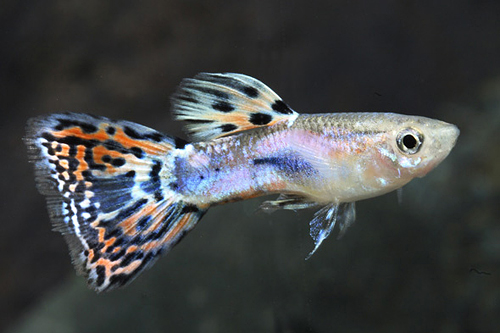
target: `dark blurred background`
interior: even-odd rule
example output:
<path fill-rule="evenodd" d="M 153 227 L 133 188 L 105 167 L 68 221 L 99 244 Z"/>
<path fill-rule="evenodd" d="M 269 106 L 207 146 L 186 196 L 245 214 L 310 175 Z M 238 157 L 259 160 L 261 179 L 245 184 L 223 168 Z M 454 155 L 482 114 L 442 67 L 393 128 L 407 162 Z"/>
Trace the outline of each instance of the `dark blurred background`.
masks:
<path fill-rule="evenodd" d="M 222 1 L 218 0 L 156 1 L 42 1 L 4 0 L 0 5 L 0 62 L 2 213 L 0 228 L 0 330 L 11 332 L 441 332 L 500 332 L 500 139 L 500 2 L 495 0 L 373 1 L 330 0 L 326 1 Z M 171 120 L 169 99 L 181 79 L 202 72 L 232 71 L 252 75 L 267 83 L 298 112 L 392 111 L 438 118 L 458 125 L 462 131 L 456 148 L 438 169 L 406 186 L 400 206 L 394 194 L 357 203 L 357 222 L 339 242 L 332 235 L 309 261 L 303 260 L 313 247 L 307 227 L 313 212 L 278 212 L 271 215 L 254 213 L 262 199 L 212 208 L 194 231 L 156 265 L 123 290 L 97 295 L 86 288 L 84 278 L 76 277 L 62 236 L 52 232 L 43 197 L 37 192 L 22 140 L 27 119 L 40 114 L 69 110 L 134 121 L 174 135 L 185 137 L 179 124 Z"/>

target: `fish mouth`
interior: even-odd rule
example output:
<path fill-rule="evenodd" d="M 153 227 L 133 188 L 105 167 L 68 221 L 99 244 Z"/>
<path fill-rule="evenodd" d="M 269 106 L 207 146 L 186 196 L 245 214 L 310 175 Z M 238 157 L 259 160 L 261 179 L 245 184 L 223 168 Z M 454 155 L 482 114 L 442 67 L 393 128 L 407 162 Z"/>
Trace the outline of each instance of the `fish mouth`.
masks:
<path fill-rule="evenodd" d="M 460 131 L 457 126 L 453 125 L 454 124 L 445 123 L 445 125 L 440 130 L 440 136 L 442 144 L 442 151 L 445 155 L 443 158 L 447 156 L 456 143 L 457 142 Z"/>
<path fill-rule="evenodd" d="M 448 123 L 442 122 L 437 130 L 438 132 L 434 140 L 435 140 L 432 151 L 435 151 L 428 158 L 428 162 L 420 171 L 419 178 L 423 177 L 432 170 L 446 158 L 456 144 L 460 133 L 460 131 L 457 126 Z"/>
<path fill-rule="evenodd" d="M 454 147 L 458 139 L 458 137 L 460 133 L 460 131 L 458 127 L 452 124 L 448 124 L 448 125 L 444 131 L 449 132 L 445 135 L 447 136 L 451 139 L 450 141 L 452 142 L 451 147 L 452 148 Z"/>

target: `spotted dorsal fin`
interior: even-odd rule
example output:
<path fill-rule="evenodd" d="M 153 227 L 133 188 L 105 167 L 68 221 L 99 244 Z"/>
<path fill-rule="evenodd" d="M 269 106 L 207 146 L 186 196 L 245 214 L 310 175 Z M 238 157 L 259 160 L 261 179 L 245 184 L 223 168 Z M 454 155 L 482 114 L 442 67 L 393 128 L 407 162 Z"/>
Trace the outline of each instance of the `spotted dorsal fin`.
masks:
<path fill-rule="evenodd" d="M 184 79 L 172 99 L 173 111 L 177 119 L 187 121 L 186 129 L 194 140 L 208 140 L 263 126 L 269 126 L 281 121 L 287 121 L 292 122 L 299 114 L 288 107 L 278 95 L 263 83 L 249 76 L 231 73 L 201 73 L 192 78 Z"/>

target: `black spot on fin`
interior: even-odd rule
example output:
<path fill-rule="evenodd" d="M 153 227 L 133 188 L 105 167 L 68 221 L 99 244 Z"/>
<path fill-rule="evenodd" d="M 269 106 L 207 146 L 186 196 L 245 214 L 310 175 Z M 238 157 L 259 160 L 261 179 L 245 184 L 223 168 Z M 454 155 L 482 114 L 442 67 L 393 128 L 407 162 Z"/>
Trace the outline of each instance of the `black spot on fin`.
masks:
<path fill-rule="evenodd" d="M 77 271 L 86 277 L 90 287 L 98 292 L 106 291 L 126 285 L 153 263 L 162 254 L 169 250 L 193 228 L 206 210 L 184 200 L 177 190 L 168 185 L 176 181 L 173 163 L 167 163 L 175 158 L 174 152 L 185 145 L 183 141 L 160 133 L 154 130 L 135 123 L 76 113 L 44 115 L 29 120 L 25 139 L 30 160 L 34 163 L 38 190 L 46 196 L 51 220 L 56 230 L 62 233 L 68 244 L 73 263 Z"/>
<path fill-rule="evenodd" d="M 256 79 L 246 75 L 231 73 L 201 73 L 192 78 L 184 79 L 172 99 L 172 109 L 178 120 L 183 120 L 187 122 L 186 129 L 195 140 L 209 140 L 258 127 L 265 126 L 270 126 L 282 121 L 292 121 L 299 115 L 286 105 L 278 95 L 263 83 Z M 233 129 L 228 131 L 228 127 Z"/>

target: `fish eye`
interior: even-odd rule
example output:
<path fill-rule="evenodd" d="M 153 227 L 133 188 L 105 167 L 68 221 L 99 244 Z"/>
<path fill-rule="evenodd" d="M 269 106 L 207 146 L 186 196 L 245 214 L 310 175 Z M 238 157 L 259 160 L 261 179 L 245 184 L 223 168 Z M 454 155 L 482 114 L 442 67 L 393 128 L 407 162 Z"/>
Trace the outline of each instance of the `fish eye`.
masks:
<path fill-rule="evenodd" d="M 399 133 L 396 139 L 398 147 L 403 153 L 409 154 L 413 154 L 417 153 L 422 145 L 423 141 L 423 134 L 419 131 L 413 128 L 406 128 Z"/>

